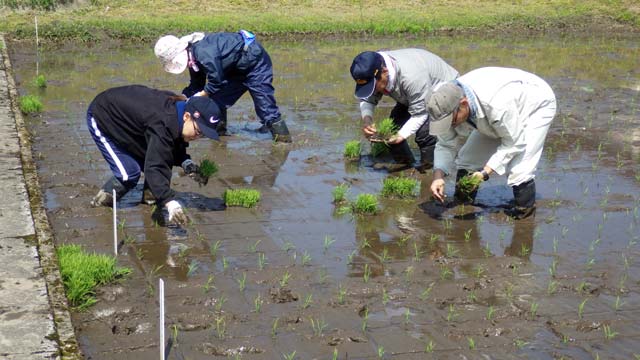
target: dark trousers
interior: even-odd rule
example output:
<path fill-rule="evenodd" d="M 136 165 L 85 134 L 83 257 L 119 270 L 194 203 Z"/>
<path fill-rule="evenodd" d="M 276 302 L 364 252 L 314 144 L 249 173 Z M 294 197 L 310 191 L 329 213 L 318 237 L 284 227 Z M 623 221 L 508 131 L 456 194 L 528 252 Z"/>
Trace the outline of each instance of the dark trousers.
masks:
<path fill-rule="evenodd" d="M 435 145 L 437 141 L 437 137 L 429 135 L 429 118 L 423 125 L 419 128 L 415 135 L 415 141 L 420 149 L 430 146 Z M 411 115 L 408 111 L 408 106 L 398 103 L 396 103 L 389 116 L 392 119 L 399 129 L 410 119 Z"/>

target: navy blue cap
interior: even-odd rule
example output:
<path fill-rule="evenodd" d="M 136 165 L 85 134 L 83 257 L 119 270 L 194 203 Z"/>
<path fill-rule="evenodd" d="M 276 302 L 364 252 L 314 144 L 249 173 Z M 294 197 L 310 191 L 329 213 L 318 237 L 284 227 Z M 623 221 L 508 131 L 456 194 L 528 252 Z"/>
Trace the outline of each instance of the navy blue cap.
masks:
<path fill-rule="evenodd" d="M 361 53 L 355 57 L 351 66 L 350 71 L 352 76 L 356 82 L 355 94 L 356 98 L 365 99 L 373 95 L 375 88 L 376 80 L 382 72 L 384 61 L 382 55 L 376 52 L 368 51 Z"/>
<path fill-rule="evenodd" d="M 221 112 L 219 107 L 215 101 L 206 96 L 193 96 L 186 102 L 185 111 L 189 112 L 194 120 L 195 120 L 202 134 L 210 139 L 219 140 L 219 136 L 216 129 L 221 119 Z"/>

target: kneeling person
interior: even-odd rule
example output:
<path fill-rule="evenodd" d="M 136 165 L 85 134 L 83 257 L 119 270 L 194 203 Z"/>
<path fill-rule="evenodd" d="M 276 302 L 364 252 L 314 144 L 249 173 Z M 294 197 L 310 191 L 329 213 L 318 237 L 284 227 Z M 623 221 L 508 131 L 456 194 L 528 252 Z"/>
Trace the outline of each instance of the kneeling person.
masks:
<path fill-rule="evenodd" d="M 186 174 L 194 177 L 198 172 L 198 166 L 194 164 L 186 150 L 190 141 L 205 136 L 211 139 L 219 140 L 216 127 L 221 118 L 221 112 L 216 102 L 206 97 L 194 97 L 187 101 L 185 96 L 166 91 L 149 88 L 141 85 L 131 85 L 109 89 L 96 96 L 87 110 L 87 124 L 91 135 L 113 173 L 92 201 L 92 206 L 111 206 L 137 184 L 142 172 L 145 174 L 145 201 L 154 198 L 157 205 L 166 207 L 169 213 L 169 221 L 186 225 L 188 219 L 170 186 L 173 166 L 182 166 Z M 116 193 L 116 200 L 112 195 L 114 189 Z"/>

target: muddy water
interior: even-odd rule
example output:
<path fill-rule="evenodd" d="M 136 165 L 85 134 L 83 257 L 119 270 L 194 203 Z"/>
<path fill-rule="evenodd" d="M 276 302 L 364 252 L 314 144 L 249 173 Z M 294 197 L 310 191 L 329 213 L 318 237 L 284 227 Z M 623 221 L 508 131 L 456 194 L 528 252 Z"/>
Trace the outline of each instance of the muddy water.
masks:
<path fill-rule="evenodd" d="M 296 141 L 282 146 L 252 131 L 258 126 L 249 96 L 243 97 L 230 111 L 230 135 L 218 143 L 200 140 L 190 146 L 195 160 L 208 157 L 219 163 L 220 171 L 206 187 L 199 187 L 175 170 L 173 183 L 194 222 L 184 229 L 162 226 L 162 219 L 151 219 L 151 208 L 139 204 L 141 189 L 130 192 L 121 203 L 119 237 L 126 240 L 118 257 L 119 265 L 133 268 L 133 274 L 121 283 L 100 289 L 97 304 L 88 311 L 73 313 L 73 321 L 87 359 L 156 359 L 158 352 L 157 278 L 165 279 L 170 359 L 192 359 L 233 356 L 250 359 L 278 359 L 295 352 L 295 359 L 330 359 L 336 349 L 339 359 L 518 358 L 628 359 L 640 353 L 640 311 L 639 282 L 640 96 L 639 39 L 590 37 L 485 39 L 440 37 L 435 38 L 280 41 L 264 41 L 275 63 L 276 98 Z M 411 47 L 428 47 L 462 72 L 488 65 L 521 67 L 544 77 L 556 91 L 560 112 L 551 129 L 537 176 L 537 217 L 513 223 L 500 211 L 512 197 L 503 177 L 494 177 L 481 188 L 476 206 L 446 208 L 432 203 L 427 192 L 431 176 L 407 173 L 422 181 L 418 198 L 408 201 L 381 199 L 379 216 L 353 216 L 337 212 L 330 191 L 344 181 L 351 185 L 349 195 L 379 192 L 387 172 L 373 169 L 374 161 L 365 155 L 358 163 L 342 160 L 343 143 L 359 137 L 358 110 L 348 69 L 353 56 L 364 49 Z M 78 243 L 96 252 L 111 253 L 112 240 L 111 211 L 87 205 L 110 173 L 85 128 L 85 107 L 101 89 L 135 82 L 179 91 L 188 79 L 161 72 L 150 46 L 82 45 L 45 49 L 37 55 L 30 44 L 13 44 L 12 59 L 21 93 L 39 93 L 47 110 L 40 116 L 28 118 L 48 212 L 57 243 Z M 256 209 L 226 208 L 221 198 L 225 188 L 258 188 L 264 196 Z M 48 78 L 48 88 L 38 91 L 31 83 L 37 70 Z M 385 116 L 394 104 L 386 100 L 376 114 Z M 616 334 L 606 338 L 605 328 Z"/>

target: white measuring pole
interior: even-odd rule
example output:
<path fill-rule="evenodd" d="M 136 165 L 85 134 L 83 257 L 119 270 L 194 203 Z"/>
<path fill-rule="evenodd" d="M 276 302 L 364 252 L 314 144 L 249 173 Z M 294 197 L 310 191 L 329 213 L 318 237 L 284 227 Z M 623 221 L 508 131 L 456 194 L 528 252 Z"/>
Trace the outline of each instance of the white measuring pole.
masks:
<path fill-rule="evenodd" d="M 165 360 L 165 333 L 164 310 L 164 283 L 162 279 L 159 279 L 159 294 L 160 314 L 159 319 L 160 341 L 160 359 Z"/>
<path fill-rule="evenodd" d="M 116 191 L 114 188 L 112 192 L 113 199 L 112 204 L 113 202 L 113 225 L 114 247 L 114 256 L 118 257 L 117 256 L 118 254 L 118 250 L 117 229 L 117 216 L 116 218 L 117 210 Z"/>

